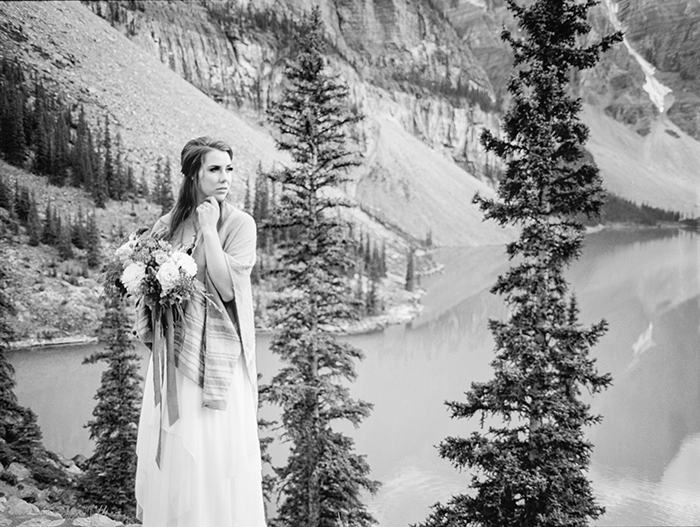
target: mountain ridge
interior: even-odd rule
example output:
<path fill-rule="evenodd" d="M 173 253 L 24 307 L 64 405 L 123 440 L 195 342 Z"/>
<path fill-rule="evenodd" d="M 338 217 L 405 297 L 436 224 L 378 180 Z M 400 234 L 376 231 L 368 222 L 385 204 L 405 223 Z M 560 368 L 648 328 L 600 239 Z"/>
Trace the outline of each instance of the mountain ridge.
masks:
<path fill-rule="evenodd" d="M 208 134 L 221 137 L 231 143 L 234 149 L 234 165 L 239 176 L 234 183 L 234 192 L 238 204 L 243 202 L 246 182 L 254 177 L 258 164 L 267 169 L 276 163 L 288 163 L 289 159 L 274 148 L 274 140 L 267 128 L 256 123 L 244 113 L 224 108 L 129 40 L 82 4 L 70 2 L 13 2 L 0 4 L 0 15 L 5 22 L 0 33 L 0 48 L 4 54 L 14 56 L 32 68 L 51 78 L 54 85 L 75 108 L 82 103 L 91 122 L 97 122 L 102 111 L 109 113 L 113 123 L 121 135 L 128 162 L 151 167 L 158 155 L 167 154 L 172 159 L 187 140 L 194 136 Z M 504 239 L 498 227 L 481 225 L 475 214 L 464 215 L 461 210 L 450 210 L 440 206 L 441 199 L 426 198 L 415 192 L 410 207 L 425 211 L 420 222 L 409 222 L 408 235 L 423 240 L 432 227 L 431 217 L 442 218 L 441 224 L 455 226 L 448 231 L 434 229 L 432 233 L 434 242 L 454 244 L 495 243 Z M 388 222 L 401 226 L 410 210 L 397 209 L 394 215 L 386 214 Z M 412 172 L 398 175 L 408 182 L 419 181 L 424 175 Z M 465 207 L 476 210 L 469 195 L 464 197 Z M 11 27 L 23 29 L 22 38 L 16 37 Z M 486 234 L 475 239 L 469 234 L 479 230 Z M 440 154 L 426 150 L 426 155 L 440 158 Z M 473 179 L 471 175 L 461 172 L 466 180 Z"/>
<path fill-rule="evenodd" d="M 490 106 L 503 88 L 492 84 L 504 75 L 503 43 L 480 20 L 494 24 L 503 17 L 503 2 L 455 2 L 471 33 L 448 21 L 459 16 L 434 8 L 440 0 L 415 9 L 403 0 L 383 0 L 374 7 L 385 12 L 375 21 L 372 9 L 353 0 L 324 0 L 326 19 L 337 27 L 352 25 L 348 18 L 353 13 L 375 28 L 365 34 L 383 33 L 380 42 L 353 48 L 339 34 L 329 33 L 331 67 L 349 82 L 353 100 L 367 116 L 363 129 L 352 131 L 365 159 L 344 191 L 374 216 L 405 231 L 412 239 L 424 239 L 429 232 L 438 245 L 472 245 L 503 242 L 510 234 L 482 221 L 471 201 L 475 187 L 489 195 L 499 168 L 479 144 L 483 127 L 498 133 L 500 116 Z M 91 2 L 89 6 L 71 2 L 10 2 L 0 5 L 0 45 L 6 54 L 15 54 L 50 78 L 74 105 L 87 103 L 93 123 L 102 110 L 111 114 L 123 140 L 129 162 L 151 168 L 159 154 L 166 153 L 172 159 L 189 137 L 207 133 L 228 139 L 234 147 L 238 173 L 234 188 L 239 205 L 259 163 L 266 168 L 289 160 L 274 149 L 274 140 L 264 120 L 264 107 L 276 94 L 287 48 L 276 49 L 269 32 L 254 33 L 242 18 L 232 40 L 232 29 L 207 10 L 208 1 L 158 3 L 155 21 L 139 20 L 139 10 L 121 9 L 125 2 Z M 590 109 L 581 115 L 594 133 L 588 145 L 610 191 L 635 202 L 677 210 L 685 215 L 700 216 L 695 159 L 699 159 L 700 143 L 671 122 L 666 135 L 649 133 L 664 126 L 670 116 L 656 114 L 652 103 L 642 101 L 644 76 L 624 48 L 619 47 L 604 57 L 598 69 L 573 78 Z M 491 53 L 492 65 L 479 65 L 465 83 L 482 80 L 483 93 L 491 103 L 467 100 L 481 92 L 446 93 L 439 73 L 462 72 L 471 60 Z M 393 49 L 381 65 L 394 63 L 383 85 L 361 79 L 362 72 L 380 60 L 370 54 L 362 63 L 347 60 L 372 48 Z M 172 70 L 230 80 L 244 104 L 209 86 L 197 89 Z M 468 43 L 481 42 L 462 64 L 449 66 L 456 38 L 469 34 Z M 262 17 L 254 24 L 283 24 L 285 19 L 234 0 L 213 3 L 220 6 L 248 6 L 247 17 Z M 403 152 L 413 152 L 411 135 L 431 147 L 422 151 L 428 163 L 391 163 Z M 189 58 L 172 56 L 167 39 L 179 39 L 181 50 L 198 41 Z M 605 12 L 597 11 L 593 37 L 612 28 Z M 303 1 L 285 0 L 280 11 L 291 16 L 307 5 Z M 642 155 L 629 155 L 644 150 L 662 152 L 663 161 L 648 163 Z M 392 74 L 418 65 L 426 71 L 411 79 Z M 111 24 L 93 12 L 113 8 Z M 456 163 L 442 170 L 418 170 L 417 166 L 443 167 L 443 160 Z M 386 189 L 407 187 L 408 201 Z M 382 141 L 380 130 L 394 130 L 393 141 Z M 441 24 L 449 25 L 444 42 L 436 38 Z M 401 40 L 412 27 L 422 34 Z M 380 140 L 386 156 L 373 155 Z M 376 187 L 378 173 L 384 178 L 385 187 Z M 614 128 L 616 141 L 606 141 Z M 257 109 L 250 101 L 265 100 Z M 446 187 L 447 180 L 454 183 L 451 193 Z M 682 140 L 668 141 L 676 133 Z M 255 6 L 278 5 L 270 1 Z M 407 58 L 418 56 L 414 65 Z M 384 193 L 381 201 L 372 195 Z"/>

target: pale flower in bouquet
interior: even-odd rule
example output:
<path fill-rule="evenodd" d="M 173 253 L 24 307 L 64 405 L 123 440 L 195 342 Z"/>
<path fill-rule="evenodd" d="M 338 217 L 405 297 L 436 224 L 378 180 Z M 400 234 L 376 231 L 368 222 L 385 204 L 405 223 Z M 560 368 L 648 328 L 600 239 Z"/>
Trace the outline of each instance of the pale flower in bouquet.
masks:
<path fill-rule="evenodd" d="M 141 291 L 142 284 L 143 284 L 146 277 L 146 267 L 144 263 L 140 262 L 132 262 L 123 271 L 120 279 L 128 294 L 134 296 L 138 296 Z"/>
<path fill-rule="evenodd" d="M 108 292 L 142 299 L 145 304 L 152 307 L 160 306 L 164 307 L 169 306 L 180 308 L 182 304 L 197 294 L 203 294 L 203 284 L 196 279 L 197 265 L 188 252 L 192 249 L 177 250 L 167 241 L 153 235 L 133 233 L 126 242 L 115 251 L 115 258 L 109 263 L 105 278 L 105 287 Z"/>

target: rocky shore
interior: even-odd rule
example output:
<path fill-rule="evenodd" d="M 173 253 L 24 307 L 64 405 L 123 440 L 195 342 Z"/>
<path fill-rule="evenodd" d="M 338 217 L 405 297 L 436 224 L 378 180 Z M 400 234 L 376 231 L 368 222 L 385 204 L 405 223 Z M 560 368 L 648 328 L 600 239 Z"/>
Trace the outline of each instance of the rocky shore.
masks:
<path fill-rule="evenodd" d="M 0 497 L 0 526 L 7 527 L 136 527 L 141 524 L 126 524 L 113 520 L 103 514 L 94 514 L 88 517 L 65 518 L 59 513 L 46 509 L 41 509 L 35 505 L 14 495 L 7 497 Z"/>
<path fill-rule="evenodd" d="M 54 487 L 40 489 L 33 478 L 30 470 L 21 463 L 13 462 L 6 467 L 0 466 L 0 527 L 136 527 L 141 524 L 119 522 L 99 513 L 88 514 L 64 503 L 71 491 Z M 57 456 L 59 464 L 70 481 L 75 481 L 83 472 L 76 461 Z"/>

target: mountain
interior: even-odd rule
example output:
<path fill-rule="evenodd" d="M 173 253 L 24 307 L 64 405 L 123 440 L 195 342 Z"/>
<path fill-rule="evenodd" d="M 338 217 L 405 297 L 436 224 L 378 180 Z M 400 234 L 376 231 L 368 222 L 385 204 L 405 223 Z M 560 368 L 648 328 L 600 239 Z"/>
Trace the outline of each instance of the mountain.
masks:
<path fill-rule="evenodd" d="M 209 134 L 229 141 L 234 149 L 234 166 L 241 175 L 253 174 L 260 160 L 269 163 L 286 159 L 276 151 L 274 142 L 267 131 L 244 120 L 235 112 L 227 110 L 141 49 L 124 38 L 108 24 L 78 2 L 1 2 L 0 7 L 0 51 L 3 56 L 16 59 L 28 69 L 37 73 L 50 91 L 60 94 L 75 111 L 76 123 L 78 106 L 83 106 L 89 119 L 97 126 L 107 114 L 121 135 L 128 164 L 151 168 L 159 156 L 166 156 L 175 162 L 183 145 L 192 137 Z M 242 199 L 246 180 L 242 177 L 234 181 L 234 190 Z"/>
<path fill-rule="evenodd" d="M 389 119 L 476 177 L 492 184 L 499 171 L 494 160 L 485 154 L 478 141 L 482 127 L 498 130 L 498 118 L 507 98 L 506 83 L 511 70 L 511 55 L 499 36 L 502 26 L 517 30 L 503 0 L 434 0 L 423 2 L 400 0 L 324 0 L 319 3 L 327 25 L 331 63 L 350 82 L 356 104 L 370 118 L 362 133 L 366 143 L 379 144 L 376 132 Z M 700 151 L 700 82 L 697 75 L 700 5 L 692 0 L 659 1 L 606 0 L 591 12 L 592 39 L 621 28 L 626 36 L 624 44 L 605 54 L 597 68 L 577 74 L 572 81 L 587 105 L 583 117 L 592 132 L 589 150 L 602 171 L 608 190 L 630 200 L 697 216 L 700 212 L 700 195 L 695 167 Z M 253 3 L 231 0 L 216 3 L 202 0 L 189 9 L 190 17 L 183 26 L 181 5 L 141 2 L 90 2 L 91 8 L 132 39 L 217 100 L 259 112 L 274 97 L 288 44 L 289 20 L 312 4 L 299 0 L 269 0 Z M 232 83 L 222 83 L 222 71 L 230 71 Z M 403 224 L 406 219 L 393 213 L 391 219 Z"/>
<path fill-rule="evenodd" d="M 361 206 L 357 215 L 365 224 L 385 227 L 415 241 L 431 236 L 437 244 L 475 245 L 504 242 L 511 234 L 483 221 L 471 201 L 475 191 L 490 195 L 501 168 L 479 143 L 482 128 L 497 132 L 507 97 L 505 83 L 511 70 L 509 53 L 499 37 L 502 25 L 513 26 L 502 0 L 320 0 L 319 4 L 326 27 L 328 65 L 350 85 L 352 103 L 366 118 L 352 133 L 364 159 L 344 191 Z M 185 140 L 204 133 L 223 137 L 234 146 L 239 175 L 237 194 L 242 202 L 244 183 L 253 177 L 259 162 L 265 167 L 289 161 L 274 149 L 273 133 L 265 121 L 265 109 L 279 95 L 285 58 L 289 56 L 296 17 L 316 3 L 309 0 L 199 0 L 156 2 L 129 0 L 104 2 L 1 2 L 0 49 L 38 71 L 73 103 L 86 105 L 94 122 L 106 111 L 120 130 L 131 163 L 151 167 L 159 154 L 174 159 Z M 645 0 L 635 2 L 606 0 L 592 12 L 592 39 L 621 27 L 627 33 L 626 42 L 605 54 L 596 69 L 572 76 L 574 88 L 585 100 L 583 116 L 592 133 L 588 148 L 601 170 L 608 190 L 632 201 L 680 211 L 686 215 L 700 216 L 697 166 L 700 156 L 698 129 L 700 91 L 696 77 L 697 37 L 692 30 L 700 19 L 697 2 Z M 671 36 L 670 26 L 684 29 Z"/>
<path fill-rule="evenodd" d="M 259 40 L 235 48 L 217 20 L 217 2 L 206 5 L 195 2 L 92 3 L 88 6 L 75 2 L 0 2 L 0 49 L 5 56 L 16 57 L 29 69 L 39 72 L 51 88 L 76 107 L 81 104 L 94 124 L 107 112 L 120 133 L 130 163 L 151 168 L 159 154 L 175 159 L 182 145 L 193 136 L 207 134 L 221 137 L 232 144 L 238 174 L 236 193 L 242 203 L 245 181 L 253 177 L 259 162 L 266 168 L 289 160 L 275 150 L 273 137 L 260 108 L 255 109 L 251 99 L 257 97 L 248 83 L 269 65 L 275 81 L 268 86 L 259 81 L 260 92 L 274 98 L 282 70 L 284 47 L 278 48 L 269 43 L 270 32 L 252 32 Z M 352 68 L 346 60 L 340 74 L 349 74 L 352 90 L 375 90 L 374 105 L 383 109 L 382 115 L 370 115 L 357 138 L 368 161 L 354 174 L 355 184 L 345 189 L 352 198 L 366 194 L 356 192 L 377 174 L 391 175 L 390 185 L 405 188 L 404 199 L 384 209 L 360 202 L 364 211 L 362 221 L 378 226 L 385 225 L 413 240 L 423 240 L 430 232 L 436 244 L 475 244 L 503 242 L 509 235 L 494 225 L 484 224 L 471 201 L 475 188 L 487 194 L 493 191 L 467 172 L 458 171 L 457 186 L 429 196 L 425 191 L 426 182 L 441 175 L 434 168 L 442 165 L 447 157 L 430 149 L 423 150 L 431 174 L 405 164 L 397 174 L 381 166 L 382 160 L 400 157 L 396 152 L 413 151 L 414 136 L 406 133 L 394 134 L 391 141 L 381 140 L 381 133 L 407 118 L 391 93 L 369 84 L 352 83 Z M 111 16 L 115 24 L 124 24 L 123 31 L 116 29 L 90 10 L 114 10 Z M 135 37 L 144 34 L 168 47 L 162 48 L 148 45 Z M 380 140 L 391 149 L 384 155 L 373 155 Z M 455 191 L 463 195 L 458 207 L 445 207 L 443 203 L 452 203 Z M 217 74 L 231 92 L 217 88 Z M 436 62 L 425 52 L 426 67 Z M 452 108 L 436 98 L 437 108 Z M 192 82 L 178 74 L 177 63 Z M 254 23 L 262 26 L 266 21 L 255 19 Z M 450 163 L 449 170 L 462 170 Z M 429 114 L 424 124 L 430 127 Z"/>
<path fill-rule="evenodd" d="M 625 33 L 624 43 L 604 54 L 596 68 L 577 74 L 573 79 L 574 88 L 584 101 L 583 120 L 592 130 L 588 148 L 600 169 L 608 190 L 639 204 L 644 203 L 697 217 L 700 213 L 700 175 L 697 168 L 700 157 L 700 35 L 697 30 L 700 20 L 700 3 L 694 0 L 603 0 L 592 10 L 590 19 L 592 30 L 589 38 L 594 39 L 618 29 Z M 486 71 L 498 97 L 505 97 L 505 82 L 510 70 L 511 54 L 498 37 L 502 27 L 518 31 L 502 0 L 436 0 L 439 8 Z"/>

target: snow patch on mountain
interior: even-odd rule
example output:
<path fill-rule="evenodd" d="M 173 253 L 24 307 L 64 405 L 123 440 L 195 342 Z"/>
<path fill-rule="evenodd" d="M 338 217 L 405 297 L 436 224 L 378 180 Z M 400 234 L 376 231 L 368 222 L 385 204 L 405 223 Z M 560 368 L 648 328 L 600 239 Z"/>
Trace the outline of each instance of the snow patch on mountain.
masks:
<path fill-rule="evenodd" d="M 660 113 L 664 113 L 672 106 L 673 102 L 672 89 L 662 84 L 655 76 L 656 68 L 642 57 L 631 45 L 625 36 L 623 42 L 631 56 L 637 61 L 645 75 L 646 81 L 643 88 L 649 96 L 652 103 L 656 106 Z M 604 0 L 604 4 L 610 20 L 616 30 L 623 30 L 624 28 L 618 17 L 619 5 L 613 0 Z"/>

